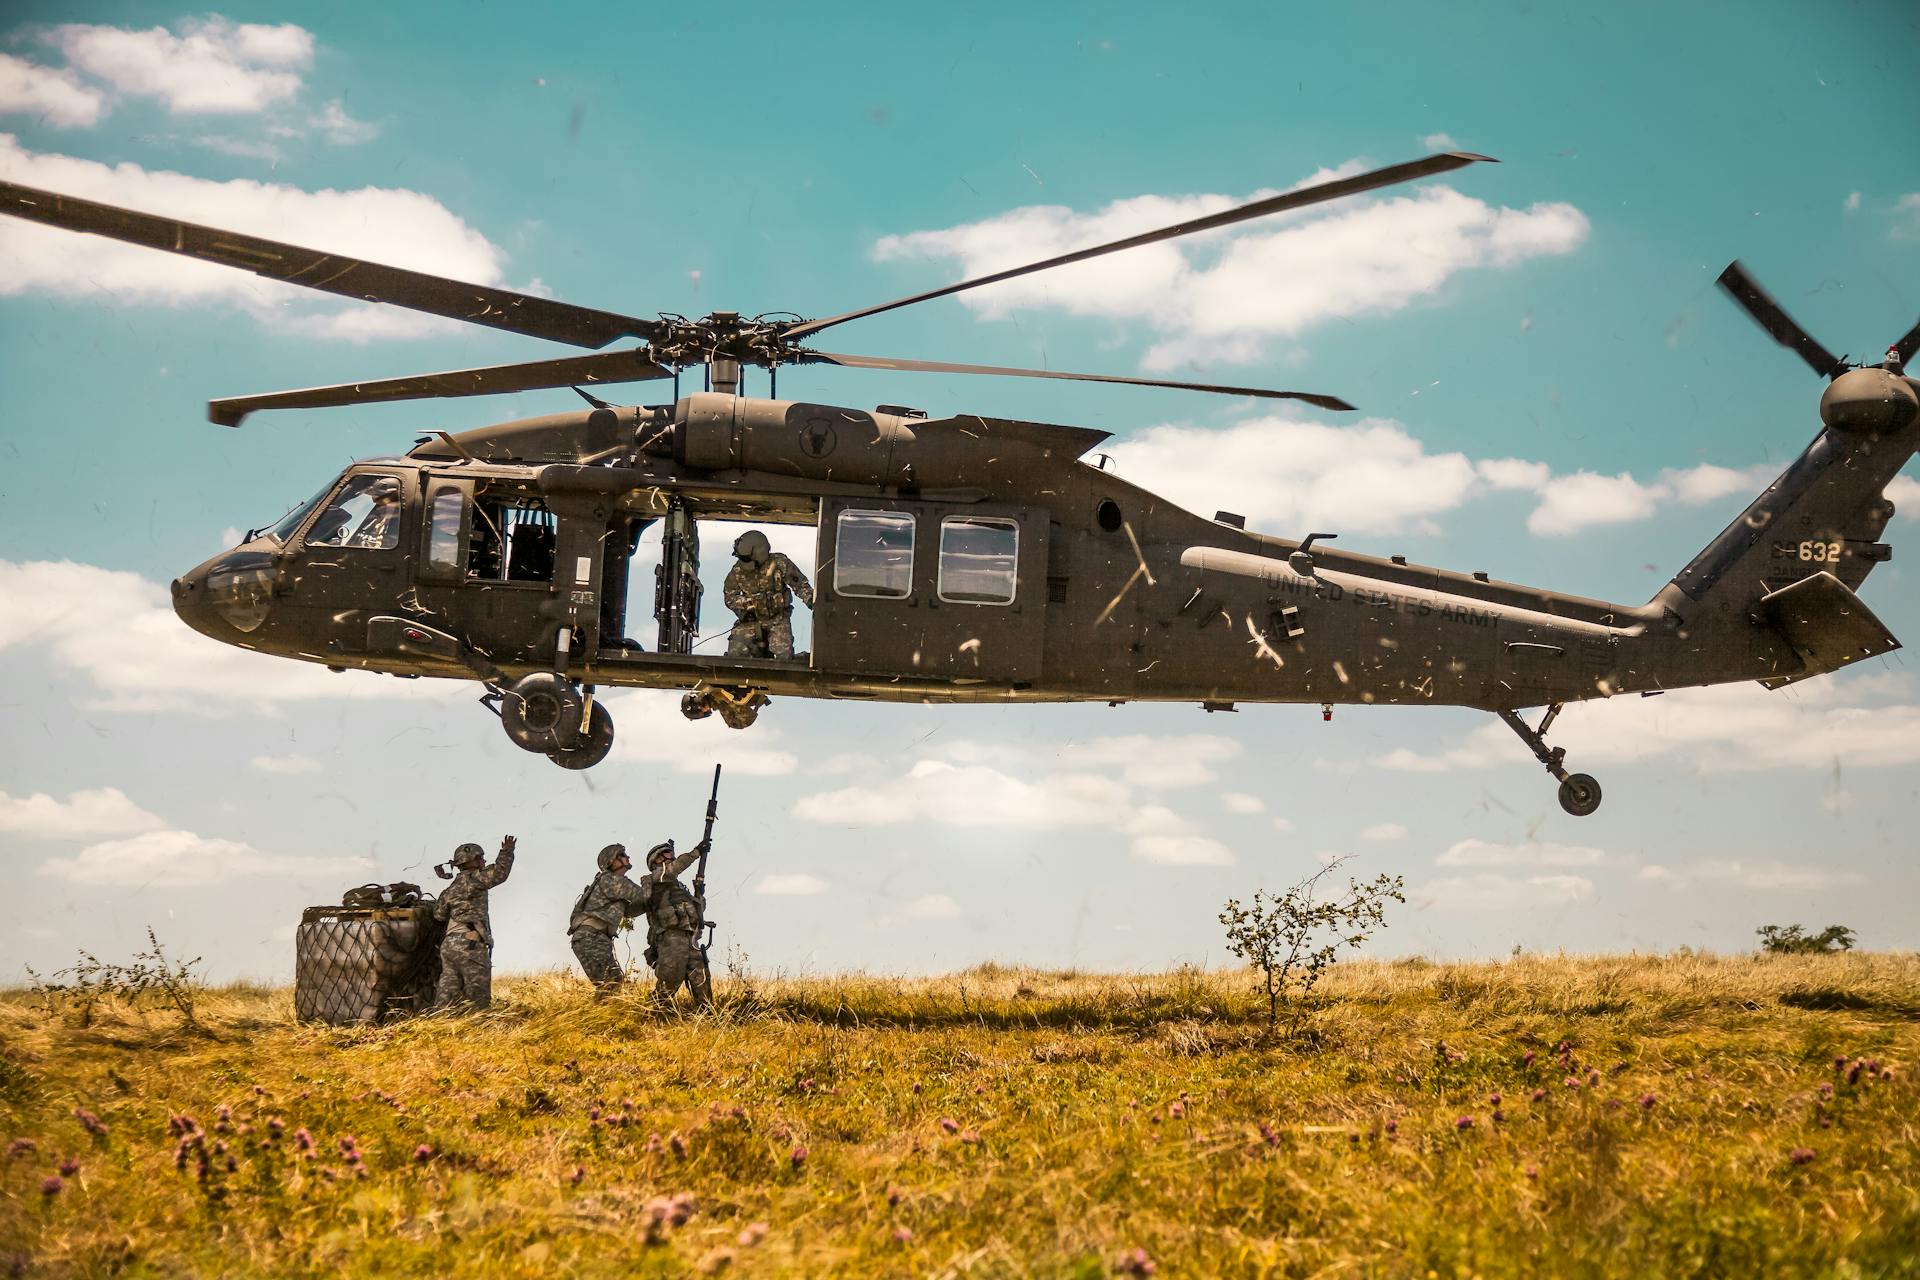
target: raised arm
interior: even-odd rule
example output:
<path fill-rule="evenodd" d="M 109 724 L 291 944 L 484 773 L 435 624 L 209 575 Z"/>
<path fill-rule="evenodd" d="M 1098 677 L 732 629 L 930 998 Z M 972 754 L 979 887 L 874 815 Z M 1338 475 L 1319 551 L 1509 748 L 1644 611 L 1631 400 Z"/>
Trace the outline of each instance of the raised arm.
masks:
<path fill-rule="evenodd" d="M 510 874 L 514 864 L 517 842 L 516 837 L 507 834 L 503 839 L 495 861 L 492 865 L 481 868 L 474 873 L 485 888 L 492 888 L 506 881 Z"/>

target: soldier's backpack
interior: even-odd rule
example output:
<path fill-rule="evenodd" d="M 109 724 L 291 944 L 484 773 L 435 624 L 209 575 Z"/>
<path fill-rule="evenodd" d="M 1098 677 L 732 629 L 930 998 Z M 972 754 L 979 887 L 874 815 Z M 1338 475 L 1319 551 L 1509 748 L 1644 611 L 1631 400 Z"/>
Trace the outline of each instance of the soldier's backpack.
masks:
<path fill-rule="evenodd" d="M 439 976 L 439 946 L 446 926 L 433 918 L 432 896 L 420 893 L 419 886 L 402 882 L 389 885 L 363 885 L 345 892 L 341 905 L 306 908 L 296 935 L 295 1015 L 301 1020 L 340 1025 L 373 1023 L 430 1009 Z"/>

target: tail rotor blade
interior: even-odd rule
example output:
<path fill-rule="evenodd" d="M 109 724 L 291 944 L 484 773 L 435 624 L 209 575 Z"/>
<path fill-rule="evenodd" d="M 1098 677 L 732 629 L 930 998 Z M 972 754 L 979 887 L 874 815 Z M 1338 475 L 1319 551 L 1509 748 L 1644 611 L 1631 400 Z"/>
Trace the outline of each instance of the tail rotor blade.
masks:
<path fill-rule="evenodd" d="M 1920 352 L 1920 323 L 1916 323 L 1898 342 L 1893 345 L 1893 350 L 1897 351 L 1903 369 L 1910 368 L 1916 354 Z"/>
<path fill-rule="evenodd" d="M 1795 352 L 1819 375 L 1831 379 L 1846 371 L 1847 366 L 1823 347 L 1800 327 L 1736 260 L 1718 276 L 1718 285 L 1780 345 Z"/>

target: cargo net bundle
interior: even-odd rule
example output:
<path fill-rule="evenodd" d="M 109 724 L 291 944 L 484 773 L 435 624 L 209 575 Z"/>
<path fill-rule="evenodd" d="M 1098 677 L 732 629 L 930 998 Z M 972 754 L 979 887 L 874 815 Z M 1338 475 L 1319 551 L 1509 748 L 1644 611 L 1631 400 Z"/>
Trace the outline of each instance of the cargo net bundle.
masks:
<path fill-rule="evenodd" d="M 439 949 L 446 925 L 433 917 L 432 896 L 404 883 L 386 886 L 370 885 L 348 891 L 341 905 L 306 908 L 296 935 L 295 1011 L 297 1019 L 337 1025 L 374 1024 L 431 1009 L 440 969 Z"/>

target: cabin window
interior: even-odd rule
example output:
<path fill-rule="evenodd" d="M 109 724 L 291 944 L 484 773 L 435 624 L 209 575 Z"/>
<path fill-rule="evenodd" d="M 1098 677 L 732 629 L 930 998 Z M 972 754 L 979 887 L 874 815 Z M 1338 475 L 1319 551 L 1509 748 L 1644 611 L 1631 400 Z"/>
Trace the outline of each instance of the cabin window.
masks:
<path fill-rule="evenodd" d="M 1010 604 L 1015 598 L 1019 535 L 1017 523 L 1011 519 L 967 516 L 942 520 L 937 593 L 941 601 L 1001 605 Z"/>
<path fill-rule="evenodd" d="M 307 534 L 305 543 L 309 546 L 388 550 L 398 547 L 401 506 L 400 480 L 390 475 L 360 475 L 351 478 L 337 493 Z"/>
<path fill-rule="evenodd" d="M 449 488 L 438 491 L 432 499 L 429 510 L 428 565 L 429 569 L 448 573 L 457 573 L 460 563 L 464 495 L 459 489 Z"/>
<path fill-rule="evenodd" d="M 476 504 L 468 544 L 468 579 L 549 583 L 553 581 L 557 535 L 557 518 L 537 500 L 508 496 L 483 496 Z"/>
<path fill-rule="evenodd" d="M 332 489 L 330 485 L 311 498 L 290 511 L 271 527 L 268 532 L 273 538 L 284 546 L 290 543 L 295 533 L 306 517 L 320 506 Z"/>
<path fill-rule="evenodd" d="M 904 599 L 911 594 L 915 519 L 909 514 L 886 511 L 844 510 L 838 515 L 834 575 L 835 592 L 840 595 Z"/>

